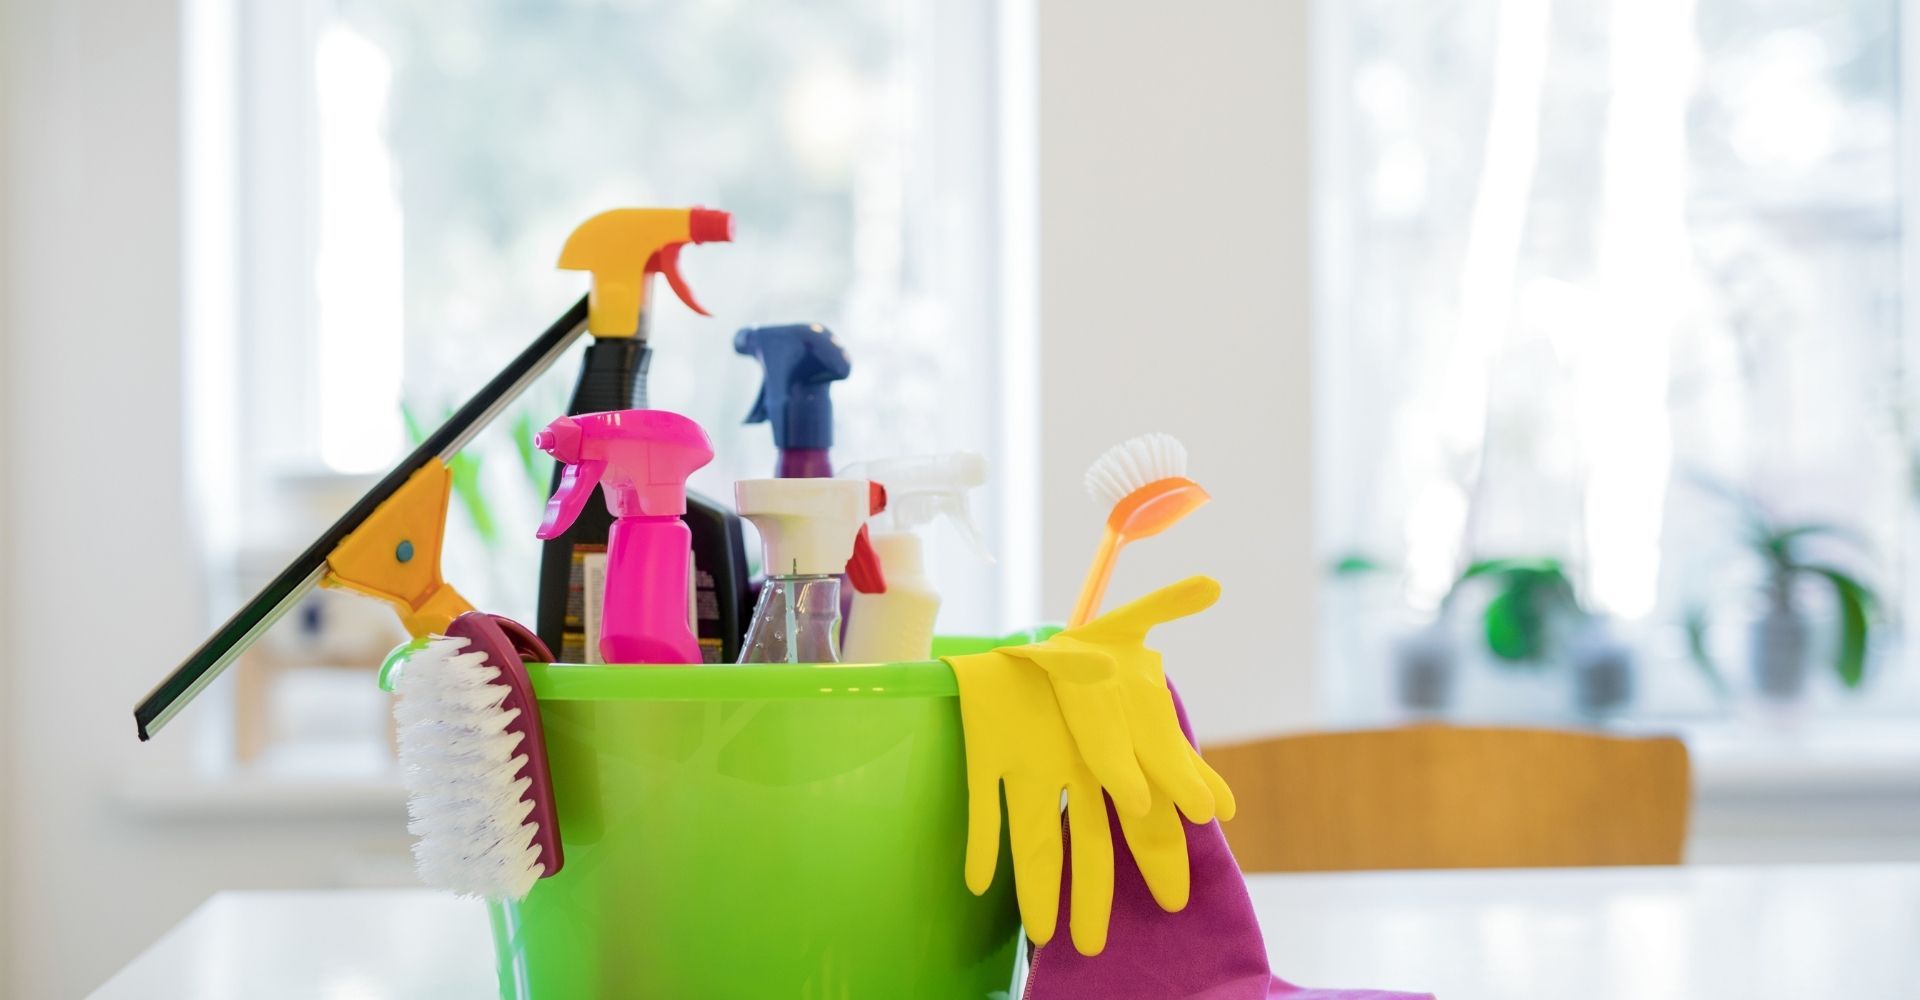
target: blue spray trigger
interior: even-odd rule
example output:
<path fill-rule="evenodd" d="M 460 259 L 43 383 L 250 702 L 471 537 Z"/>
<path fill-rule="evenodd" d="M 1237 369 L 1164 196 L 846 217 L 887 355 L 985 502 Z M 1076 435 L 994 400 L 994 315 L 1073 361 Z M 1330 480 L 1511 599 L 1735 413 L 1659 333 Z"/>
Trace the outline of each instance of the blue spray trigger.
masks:
<path fill-rule="evenodd" d="M 771 422 L 775 446 L 784 449 L 826 449 L 832 445 L 831 383 L 849 377 L 851 360 L 832 332 L 821 324 L 788 324 L 745 328 L 737 332 L 734 343 L 736 353 L 756 358 L 763 367 L 763 383 L 746 423 Z"/>

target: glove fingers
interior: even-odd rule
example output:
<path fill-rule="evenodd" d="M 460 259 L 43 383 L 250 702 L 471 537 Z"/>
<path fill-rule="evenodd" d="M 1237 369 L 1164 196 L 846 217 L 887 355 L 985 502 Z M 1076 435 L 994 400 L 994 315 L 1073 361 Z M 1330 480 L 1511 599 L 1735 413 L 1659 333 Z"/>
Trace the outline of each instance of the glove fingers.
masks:
<path fill-rule="evenodd" d="M 1112 797 L 1119 811 L 1136 816 L 1143 815 L 1151 804 L 1151 795 L 1147 777 L 1138 760 L 1123 703 L 1117 691 L 1110 687 L 1077 686 L 1065 692 L 1056 687 L 1056 693 L 1069 729 L 1088 769 Z"/>
<path fill-rule="evenodd" d="M 1097 787 L 1086 784 L 1070 787 L 1068 802 L 1069 839 L 1072 854 L 1070 910 L 1070 931 L 1075 949 L 1084 956 L 1098 955 L 1105 947 L 1114 892 L 1114 857 L 1105 799 Z"/>
<path fill-rule="evenodd" d="M 1202 575 L 1196 575 L 1161 588 L 1119 609 L 1151 624 L 1159 624 L 1190 616 L 1211 607 L 1219 598 L 1222 589 L 1216 579 Z"/>
<path fill-rule="evenodd" d="M 964 875 L 967 887 L 975 895 L 982 895 L 991 885 L 996 871 L 1001 839 L 1000 784 L 998 776 L 990 773 L 977 774 L 969 767 L 968 784 L 969 799 L 967 840 L 965 851 Z"/>
<path fill-rule="evenodd" d="M 1159 589 L 1113 610 L 1067 633 L 1072 636 L 1091 641 L 1143 641 L 1152 626 L 1196 614 L 1216 602 L 1221 592 L 1217 580 L 1204 576 L 1194 576 Z"/>
<path fill-rule="evenodd" d="M 1215 819 L 1216 804 L 1213 792 L 1195 765 L 1192 749 L 1181 740 L 1178 746 L 1169 745 L 1164 741 L 1156 741 L 1154 745 L 1142 750 L 1143 765 L 1160 794 L 1166 796 L 1179 811 L 1195 823 L 1204 824 Z"/>
<path fill-rule="evenodd" d="M 1216 818 L 1223 822 L 1232 820 L 1237 812 L 1237 802 L 1230 788 L 1223 778 L 1195 751 L 1193 755 L 1194 764 L 1213 795 Z"/>
<path fill-rule="evenodd" d="M 1116 664 L 1110 653 L 1075 642 L 1057 641 L 1007 651 L 1008 655 L 1033 664 L 1045 672 L 1051 691 L 1083 762 L 1114 799 L 1118 810 L 1133 815 L 1143 815 L 1152 800 L 1147 778 L 1139 765 L 1120 687 L 1114 684 Z"/>
<path fill-rule="evenodd" d="M 1138 722 L 1139 758 L 1149 778 L 1192 821 L 1203 824 L 1214 819 L 1217 808 L 1215 795 L 1196 763 L 1198 758 L 1179 725 L 1170 695 L 1165 686 L 1140 678 L 1131 692 L 1133 708 L 1129 718 Z"/>
<path fill-rule="evenodd" d="M 1017 901 L 1028 936 L 1037 944 L 1045 945 L 1052 937 L 1057 925 L 1062 867 L 1062 852 L 1060 810 L 1060 786 L 1038 783 L 1012 776 L 1006 780 L 1008 821 L 1011 840 Z"/>
<path fill-rule="evenodd" d="M 1091 684 L 1111 680 L 1116 674 L 1117 664 L 1110 652 L 1080 644 L 1050 642 L 1044 644 L 1030 645 L 1002 650 L 1004 654 L 1030 663 L 1044 672 L 1057 688 L 1067 683 Z"/>
<path fill-rule="evenodd" d="M 1146 816 L 1136 819 L 1121 816 L 1120 822 L 1129 848 L 1153 897 L 1163 910 L 1176 913 L 1187 905 L 1190 891 L 1190 872 L 1186 844 L 1185 829 L 1171 801 L 1163 795 L 1156 795 L 1153 807 Z"/>

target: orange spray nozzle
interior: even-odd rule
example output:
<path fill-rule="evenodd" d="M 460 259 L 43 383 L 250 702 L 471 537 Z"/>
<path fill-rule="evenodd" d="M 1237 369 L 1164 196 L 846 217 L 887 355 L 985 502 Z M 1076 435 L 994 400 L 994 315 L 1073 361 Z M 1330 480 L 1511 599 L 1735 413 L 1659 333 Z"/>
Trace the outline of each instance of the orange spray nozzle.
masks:
<path fill-rule="evenodd" d="M 576 228 L 563 246 L 559 268 L 591 272 L 588 329 L 597 337 L 631 337 L 637 334 L 650 274 L 661 273 L 684 304 L 702 315 L 707 314 L 694 297 L 679 270 L 679 252 L 688 243 L 728 242 L 732 239 L 732 215 L 726 211 L 696 207 L 683 209 L 617 209 L 597 214 Z"/>

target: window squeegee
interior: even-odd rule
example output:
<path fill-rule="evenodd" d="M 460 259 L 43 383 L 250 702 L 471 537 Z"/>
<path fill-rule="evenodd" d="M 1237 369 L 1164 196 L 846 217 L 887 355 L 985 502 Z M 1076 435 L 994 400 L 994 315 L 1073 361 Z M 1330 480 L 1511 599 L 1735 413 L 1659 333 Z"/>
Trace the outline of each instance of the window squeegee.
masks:
<path fill-rule="evenodd" d="M 731 217 L 723 211 L 696 209 L 619 209 L 597 215 L 575 230 L 562 253 L 560 267 L 591 272 L 592 288 L 383 478 L 139 702 L 133 713 L 142 742 L 164 727 L 313 587 L 324 584 L 381 598 L 394 605 L 408 631 L 417 637 L 438 631 L 472 607 L 441 577 L 440 556 L 451 483 L 448 461 L 539 378 L 586 331 L 599 336 L 633 336 L 651 274 L 664 273 L 675 292 L 692 305 L 692 297 L 678 271 L 679 250 L 687 243 L 731 240 Z"/>

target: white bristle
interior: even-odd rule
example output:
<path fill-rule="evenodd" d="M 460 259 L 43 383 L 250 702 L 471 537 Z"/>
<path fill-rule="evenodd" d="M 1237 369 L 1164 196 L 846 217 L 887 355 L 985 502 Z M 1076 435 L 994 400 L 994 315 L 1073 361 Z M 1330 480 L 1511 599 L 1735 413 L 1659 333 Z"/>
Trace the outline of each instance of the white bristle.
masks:
<path fill-rule="evenodd" d="M 1130 493 L 1154 481 L 1185 475 L 1187 468 L 1187 451 L 1178 439 L 1169 434 L 1151 433 L 1136 437 L 1111 448 L 1090 466 L 1085 478 L 1086 489 L 1094 500 L 1109 507 L 1115 506 Z"/>
<path fill-rule="evenodd" d="M 461 653 L 467 639 L 438 637 L 410 656 L 395 682 L 398 755 L 409 798 L 409 831 L 417 837 L 413 849 L 418 873 L 427 884 L 464 895 L 498 899 L 522 899 L 542 874 L 534 825 L 526 820 L 534 804 L 525 796 L 530 780 L 515 776 L 526 760 L 517 747 L 523 736 L 505 729 L 518 712 L 502 708 L 509 690 L 482 653 Z"/>

